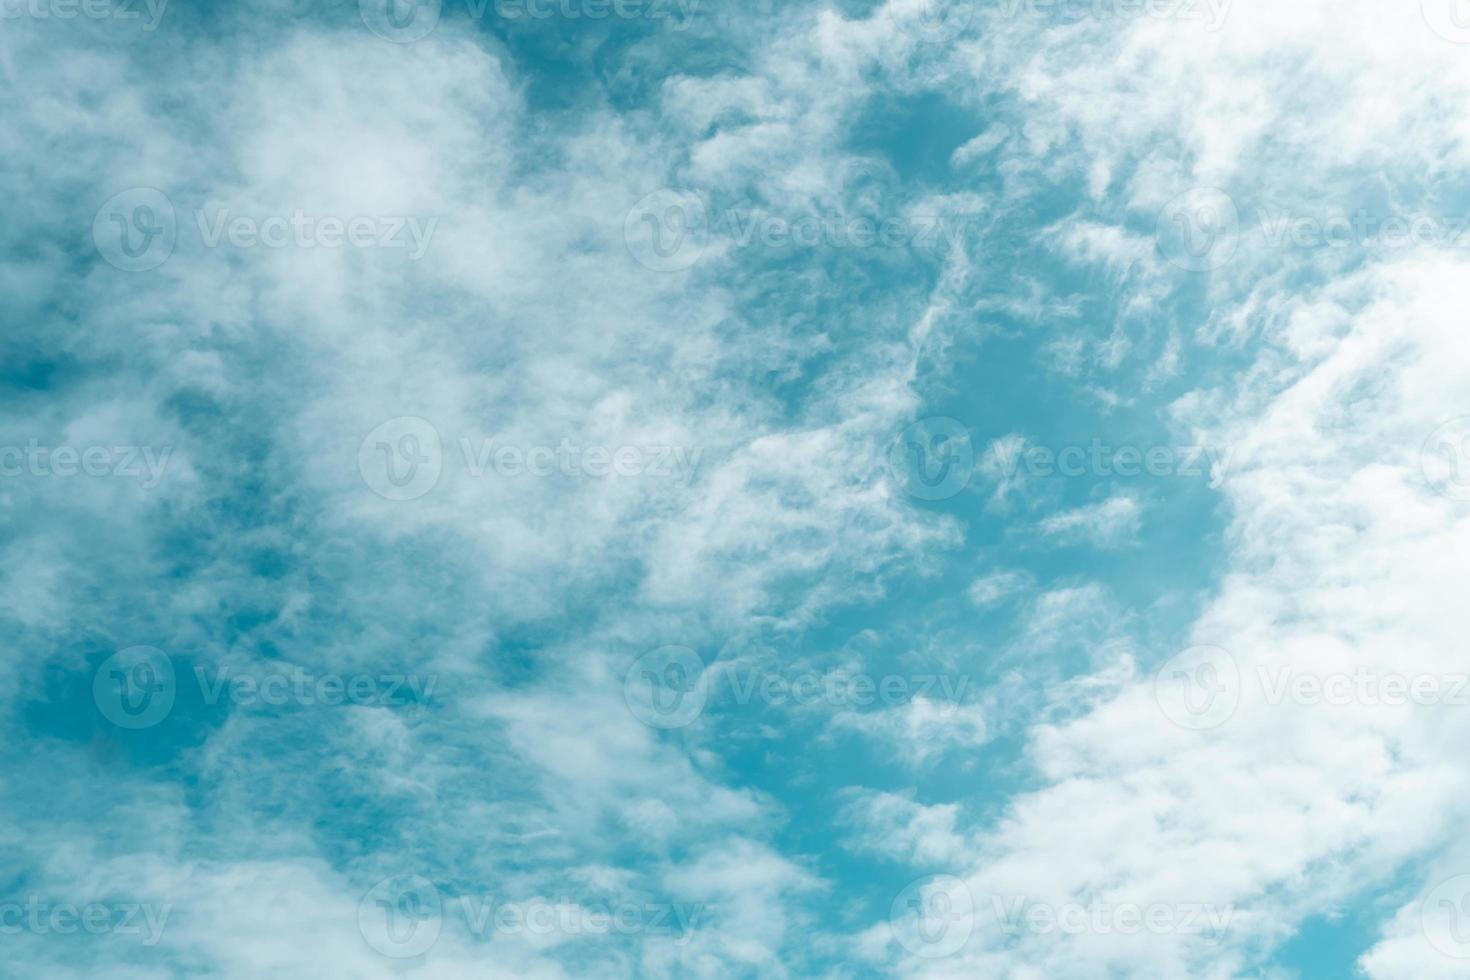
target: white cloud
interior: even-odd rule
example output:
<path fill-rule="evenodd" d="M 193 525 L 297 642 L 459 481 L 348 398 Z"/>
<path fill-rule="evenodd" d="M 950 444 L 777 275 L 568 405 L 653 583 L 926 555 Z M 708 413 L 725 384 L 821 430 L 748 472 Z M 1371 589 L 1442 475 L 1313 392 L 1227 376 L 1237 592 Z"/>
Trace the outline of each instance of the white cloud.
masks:
<path fill-rule="evenodd" d="M 983 608 L 994 606 L 1030 587 L 1030 578 L 1024 573 L 1009 571 L 998 571 L 978 578 L 970 585 L 967 594 L 971 602 L 977 606 Z"/>
<path fill-rule="evenodd" d="M 1129 543 L 1139 532 L 1144 508 L 1136 498 L 1122 493 L 1096 503 L 1065 511 L 1043 519 L 1038 526 L 1040 533 L 1060 544 L 1088 543 L 1100 547 L 1115 547 Z"/>
<path fill-rule="evenodd" d="M 927 867 L 944 867 L 962 856 L 965 839 L 955 831 L 960 809 L 956 804 L 925 805 L 914 801 L 911 794 L 900 794 L 857 789 L 850 791 L 840 819 L 853 829 L 846 846 L 913 865 Z"/>
<path fill-rule="evenodd" d="M 950 751 L 974 749 L 984 745 L 992 738 L 984 705 L 939 701 L 917 694 L 900 706 L 865 712 L 849 711 L 834 716 L 830 724 L 835 731 L 852 730 L 890 746 L 913 765 L 920 766 L 934 762 Z"/>

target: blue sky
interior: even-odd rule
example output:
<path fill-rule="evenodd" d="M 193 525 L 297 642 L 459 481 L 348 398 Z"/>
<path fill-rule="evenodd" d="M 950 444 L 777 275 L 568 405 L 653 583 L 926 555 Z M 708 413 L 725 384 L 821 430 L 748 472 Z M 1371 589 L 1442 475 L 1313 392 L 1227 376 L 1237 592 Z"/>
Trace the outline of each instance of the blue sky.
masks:
<path fill-rule="evenodd" d="M 1470 688 L 1460 615 L 1470 532 L 1470 346 L 1463 339 L 1470 223 L 1470 23 L 1455 2 L 1204 0 L 761 0 L 260 0 L 18 0 L 0 5 L 7 222 L 0 229 L 0 573 L 2 974 L 27 977 L 678 978 L 1453 978 L 1470 971 L 1470 852 L 1462 837 Z"/>

